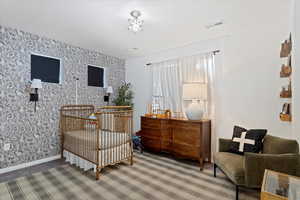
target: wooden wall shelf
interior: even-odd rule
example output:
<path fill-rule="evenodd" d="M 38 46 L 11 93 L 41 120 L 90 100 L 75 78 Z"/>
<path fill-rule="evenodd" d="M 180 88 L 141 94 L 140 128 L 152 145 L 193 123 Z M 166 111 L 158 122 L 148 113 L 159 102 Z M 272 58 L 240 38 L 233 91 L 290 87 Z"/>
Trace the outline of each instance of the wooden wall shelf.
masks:
<path fill-rule="evenodd" d="M 291 122 L 292 120 L 292 116 L 289 114 L 280 114 L 280 117 L 281 121 Z"/>
<path fill-rule="evenodd" d="M 292 97 L 292 77 L 291 77 L 293 69 L 292 68 L 292 45 L 293 47 L 292 40 L 292 34 L 290 34 L 289 38 L 282 43 L 281 48 L 280 54 L 280 58 L 287 58 L 286 64 L 282 64 L 280 72 L 280 78 L 288 78 L 289 82 L 288 86 L 283 86 L 280 92 L 280 98 L 283 98 L 285 102 L 282 108 L 282 112 L 280 113 L 280 117 L 281 121 L 287 122 L 291 122 L 292 121 L 291 110 L 291 103 L 288 103 Z"/>

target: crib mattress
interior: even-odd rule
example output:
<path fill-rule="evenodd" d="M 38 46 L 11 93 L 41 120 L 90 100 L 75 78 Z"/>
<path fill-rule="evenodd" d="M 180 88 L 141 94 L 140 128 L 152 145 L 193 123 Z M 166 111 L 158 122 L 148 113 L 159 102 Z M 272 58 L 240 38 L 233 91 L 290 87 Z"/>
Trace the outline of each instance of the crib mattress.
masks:
<path fill-rule="evenodd" d="M 99 149 L 102 150 L 119 146 L 128 143 L 131 139 L 130 134 L 122 132 L 114 132 L 99 130 Z M 93 139 L 96 137 L 88 137 L 88 134 L 94 134 L 92 133 L 81 130 L 77 130 L 75 131 L 68 131 L 64 133 L 65 141 L 65 142 L 72 141 L 80 141 L 90 143 L 95 143 L 98 142 Z"/>

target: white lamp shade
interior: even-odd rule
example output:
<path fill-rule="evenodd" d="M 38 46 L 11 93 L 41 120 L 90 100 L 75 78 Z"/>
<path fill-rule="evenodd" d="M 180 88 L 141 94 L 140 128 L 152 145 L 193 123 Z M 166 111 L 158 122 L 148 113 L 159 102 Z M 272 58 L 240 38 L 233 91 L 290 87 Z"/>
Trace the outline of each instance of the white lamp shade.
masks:
<path fill-rule="evenodd" d="M 33 79 L 31 84 L 31 88 L 37 89 L 41 89 L 42 87 L 42 81 L 39 79 Z"/>
<path fill-rule="evenodd" d="M 183 85 L 183 99 L 186 100 L 200 100 L 204 101 L 207 100 L 207 85 L 203 83 L 186 83 L 184 84 Z"/>
<path fill-rule="evenodd" d="M 110 86 L 108 86 L 106 91 L 108 94 L 112 94 L 113 92 L 113 88 Z"/>

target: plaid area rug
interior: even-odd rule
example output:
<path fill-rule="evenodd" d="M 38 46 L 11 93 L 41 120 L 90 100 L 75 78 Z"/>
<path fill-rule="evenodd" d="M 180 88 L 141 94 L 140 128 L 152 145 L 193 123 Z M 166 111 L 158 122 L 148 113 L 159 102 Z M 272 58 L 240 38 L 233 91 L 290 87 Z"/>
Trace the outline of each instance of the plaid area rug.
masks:
<path fill-rule="evenodd" d="M 141 154 L 135 153 L 134 166 L 124 164 L 116 165 L 112 167 L 108 167 L 103 170 L 99 181 L 96 181 L 93 172 L 84 172 L 77 168 L 67 164 L 44 172 L 40 172 L 29 176 L 16 179 L 9 182 L 0 184 L 0 199 L 7 200 L 57 200 L 61 199 L 74 200 L 99 200 L 103 199 L 112 200 L 127 200 L 131 199 L 140 200 L 148 199 L 155 200 L 191 200 L 195 199 L 204 200 L 221 200 L 219 199 L 230 200 L 235 199 L 235 187 L 226 179 L 222 173 L 218 173 L 218 177 L 214 179 L 211 167 L 200 172 L 199 167 L 172 159 L 147 153 Z M 260 198 L 258 192 L 254 190 L 242 190 L 240 193 L 240 200 L 251 200 Z"/>

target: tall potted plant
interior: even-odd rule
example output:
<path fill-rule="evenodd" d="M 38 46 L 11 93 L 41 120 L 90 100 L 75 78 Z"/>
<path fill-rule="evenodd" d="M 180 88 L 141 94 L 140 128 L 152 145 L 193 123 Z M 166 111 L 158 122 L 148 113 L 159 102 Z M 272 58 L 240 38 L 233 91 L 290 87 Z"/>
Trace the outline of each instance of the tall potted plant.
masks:
<path fill-rule="evenodd" d="M 113 101 L 113 103 L 117 106 L 129 106 L 133 107 L 134 104 L 133 103 L 134 94 L 131 87 L 131 84 L 125 82 L 119 87 L 117 92 L 117 96 Z"/>

